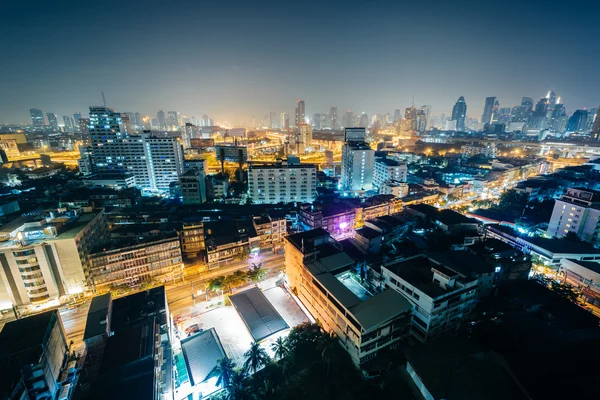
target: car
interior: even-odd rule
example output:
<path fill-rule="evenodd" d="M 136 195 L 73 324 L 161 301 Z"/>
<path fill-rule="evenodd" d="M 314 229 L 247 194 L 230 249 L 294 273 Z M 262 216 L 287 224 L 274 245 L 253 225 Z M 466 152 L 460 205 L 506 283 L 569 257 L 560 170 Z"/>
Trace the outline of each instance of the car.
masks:
<path fill-rule="evenodd" d="M 197 325 L 199 324 L 195 324 L 191 325 L 185 329 L 185 334 L 186 332 L 187 336 L 190 336 L 198 332 L 202 332 L 203 330 Z"/>

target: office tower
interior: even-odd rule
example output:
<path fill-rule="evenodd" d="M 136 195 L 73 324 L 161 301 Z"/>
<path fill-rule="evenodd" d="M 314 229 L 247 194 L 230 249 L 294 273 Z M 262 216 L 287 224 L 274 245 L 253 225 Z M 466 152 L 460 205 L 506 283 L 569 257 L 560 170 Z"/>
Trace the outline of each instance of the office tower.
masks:
<path fill-rule="evenodd" d="M 29 110 L 33 126 L 38 127 L 44 126 L 45 125 L 44 120 L 44 115 L 41 109 L 40 109 L 33 108 Z"/>
<path fill-rule="evenodd" d="M 548 100 L 548 104 L 551 109 L 553 109 L 555 105 L 556 105 L 559 99 L 554 91 L 549 91 L 546 97 Z"/>
<path fill-rule="evenodd" d="M 587 125 L 585 129 L 585 132 L 589 132 L 591 133 L 596 119 L 598 114 L 598 108 L 592 108 L 588 113 Z"/>
<path fill-rule="evenodd" d="M 566 132 L 583 132 L 587 126 L 588 114 L 588 110 L 576 110 L 572 116 L 568 120 L 566 126 Z"/>
<path fill-rule="evenodd" d="M 427 115 L 425 110 L 420 109 L 415 111 L 415 130 L 419 132 L 425 132 L 427 128 Z"/>
<path fill-rule="evenodd" d="M 303 100 L 299 100 L 297 104 L 297 106 L 295 110 L 295 126 L 299 127 L 301 124 L 305 123 L 305 103 Z"/>
<path fill-rule="evenodd" d="M 329 113 L 330 127 L 332 130 L 336 130 L 338 125 L 337 106 L 331 106 L 330 109 Z"/>
<path fill-rule="evenodd" d="M 72 130 L 73 128 L 73 122 L 71 117 L 67 116 L 63 116 L 63 119 L 65 130 Z"/>
<path fill-rule="evenodd" d="M 467 110 L 467 105 L 465 100 L 463 96 L 460 96 L 453 108 L 451 120 L 456 122 L 456 131 L 465 131 L 465 121 Z"/>
<path fill-rule="evenodd" d="M 353 112 L 349 110 L 347 110 L 344 115 L 343 120 L 343 127 L 345 128 L 354 127 L 354 119 Z"/>
<path fill-rule="evenodd" d="M 298 151 L 302 153 L 304 153 L 305 152 L 307 148 L 311 147 L 312 143 L 312 128 L 310 125 L 306 124 L 302 124 L 299 128 L 300 138 L 300 142 L 302 143 L 303 147 L 302 151 Z"/>
<path fill-rule="evenodd" d="M 175 111 L 168 111 L 167 116 L 167 123 L 170 127 L 175 128 L 179 126 L 180 122 L 179 113 Z"/>
<path fill-rule="evenodd" d="M 46 112 L 47 119 L 50 126 L 54 131 L 58 130 L 58 121 L 56 116 L 54 113 L 48 112 L 47 114 Z"/>
<path fill-rule="evenodd" d="M 359 127 L 366 128 L 368 127 L 368 118 L 367 114 L 363 112 L 360 117 L 358 125 Z"/>
<path fill-rule="evenodd" d="M 427 130 L 429 126 L 428 126 L 431 114 L 431 110 L 432 106 L 430 105 L 422 105 L 420 109 L 423 113 L 425 117 L 425 123 L 424 121 L 423 131 L 425 131 Z"/>
<path fill-rule="evenodd" d="M 496 97 L 486 97 L 483 114 L 482 115 L 482 123 L 485 124 L 490 124 L 492 121 L 493 109 L 496 102 Z"/>
<path fill-rule="evenodd" d="M 399 122 L 402 118 L 401 110 L 400 109 L 396 109 L 395 111 L 394 109 L 394 113 L 393 122 L 395 123 Z"/>
<path fill-rule="evenodd" d="M 506 107 L 504 108 L 499 108 L 495 118 L 494 119 L 494 123 L 508 125 L 511 120 L 511 109 Z"/>
<path fill-rule="evenodd" d="M 592 131 L 592 136 L 593 140 L 598 141 L 600 141 L 600 113 L 597 113 L 593 124 Z M 600 106 L 597 108 L 600 109 Z"/>
<path fill-rule="evenodd" d="M 556 132 L 562 132 L 566 125 L 566 110 L 563 104 L 558 103 L 554 107 L 551 114 L 549 124 L 551 129 Z"/>
<path fill-rule="evenodd" d="M 494 123 L 498 122 L 499 115 L 500 111 L 500 104 L 498 100 L 496 99 L 493 106 L 492 111 L 492 123 Z"/>
<path fill-rule="evenodd" d="M 81 118 L 82 117 L 80 112 L 79 111 L 75 111 L 73 112 L 74 126 L 80 126 L 79 121 Z"/>
<path fill-rule="evenodd" d="M 278 128 L 278 124 L 277 117 L 275 112 L 270 112 L 269 115 L 269 123 L 268 127 L 271 129 L 276 129 Z"/>
<path fill-rule="evenodd" d="M 349 190 L 371 190 L 373 185 L 374 152 L 364 140 L 366 136 L 366 132 L 364 128 L 351 128 L 345 130 L 345 143 L 342 148 L 342 160 L 341 183 L 342 189 Z"/>
<path fill-rule="evenodd" d="M 165 191 L 169 189 L 169 184 L 177 180 L 182 171 L 183 161 L 182 151 L 176 139 L 171 137 L 133 136 L 126 132 L 122 132 L 122 120 L 120 114 L 106 107 L 90 107 L 90 124 L 89 131 L 92 144 L 90 148 L 90 157 L 93 173 L 106 175 L 123 174 L 132 174 L 135 178 L 135 185 L 142 190 L 159 191 Z"/>
<path fill-rule="evenodd" d="M 317 113 L 313 115 L 313 119 L 312 126 L 316 129 L 321 129 L 321 114 Z"/>
<path fill-rule="evenodd" d="M 280 128 L 283 129 L 288 130 L 290 126 L 289 115 L 290 114 L 286 112 L 282 112 L 281 114 L 280 112 Z"/>
<path fill-rule="evenodd" d="M 157 113 L 157 117 L 158 125 L 161 127 L 159 128 L 164 128 L 166 125 L 166 119 L 165 114 L 163 110 L 159 110 Z"/>
<path fill-rule="evenodd" d="M 286 203 L 293 202 L 313 202 L 316 198 L 316 194 L 317 176 L 316 178 L 317 166 L 310 164 L 290 164 L 286 160 L 273 163 L 266 163 L 248 162 L 248 194 L 254 203 L 259 204 L 273 204 L 282 202 Z"/>

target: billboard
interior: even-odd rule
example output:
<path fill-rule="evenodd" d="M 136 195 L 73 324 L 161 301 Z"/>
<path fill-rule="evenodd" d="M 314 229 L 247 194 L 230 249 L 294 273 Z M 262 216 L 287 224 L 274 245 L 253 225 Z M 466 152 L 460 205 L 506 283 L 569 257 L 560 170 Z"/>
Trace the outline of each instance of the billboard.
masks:
<path fill-rule="evenodd" d="M 216 156 L 217 160 L 221 162 L 225 161 L 246 163 L 248 158 L 247 155 L 247 148 L 244 146 L 239 146 L 229 145 L 231 146 L 223 145 L 215 145 L 216 152 Z"/>

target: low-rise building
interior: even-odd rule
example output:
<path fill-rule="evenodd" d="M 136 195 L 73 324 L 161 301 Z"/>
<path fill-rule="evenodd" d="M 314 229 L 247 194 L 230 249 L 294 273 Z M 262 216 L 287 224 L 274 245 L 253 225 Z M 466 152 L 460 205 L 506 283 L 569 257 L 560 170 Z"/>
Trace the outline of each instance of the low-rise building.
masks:
<path fill-rule="evenodd" d="M 467 276 L 438 263 L 425 255 L 421 254 L 382 266 L 382 275 L 386 286 L 398 292 L 415 306 L 412 318 L 411 337 L 417 341 L 424 342 L 430 338 L 455 332 L 459 327 L 461 322 L 472 312 L 478 300 L 478 279 Z"/>
<path fill-rule="evenodd" d="M 319 320 L 327 332 L 334 332 L 355 363 L 360 365 L 374 358 L 382 350 L 396 347 L 401 339 L 407 335 L 412 307 L 410 303 L 399 294 L 389 289 L 375 294 L 371 293 L 360 284 L 360 279 L 353 274 L 354 260 L 341 250 L 341 246 L 331 238 L 330 234 L 322 228 L 287 236 L 285 242 L 285 263 L 288 282 L 300 300 L 315 319 Z"/>
<path fill-rule="evenodd" d="M 253 218 L 253 224 L 256 232 L 260 239 L 261 247 L 275 249 L 281 247 L 283 243 L 283 239 L 287 234 L 287 222 L 285 218 L 281 217 L 272 217 L 268 215 L 258 216 Z"/>
<path fill-rule="evenodd" d="M 113 242 L 100 246 L 89 255 L 90 273 L 96 290 L 102 292 L 113 287 L 137 285 L 162 275 L 164 281 L 173 280 L 181 275 L 183 266 L 180 239 L 175 235 L 170 236 L 163 234 L 141 240 L 129 241 L 131 240 Z"/>
<path fill-rule="evenodd" d="M 406 182 L 408 169 L 407 164 L 396 160 L 385 158 L 376 158 L 374 163 L 373 186 L 376 190 L 381 190 L 381 189 L 385 182 L 389 181 L 400 182 Z"/>
<path fill-rule="evenodd" d="M 494 143 L 493 143 L 486 146 L 466 145 L 461 146 L 461 153 L 464 158 L 475 157 L 473 156 L 481 155 L 487 158 L 497 158 L 498 151 Z"/>
<path fill-rule="evenodd" d="M 207 257 L 208 270 L 217 268 L 228 262 L 236 260 L 243 260 L 249 257 L 251 253 L 259 252 L 261 239 L 257 234 L 251 221 L 225 221 L 204 223 L 204 229 Z"/>
<path fill-rule="evenodd" d="M 218 174 L 214 175 L 209 175 L 207 178 L 207 198 L 214 200 L 223 199 L 228 196 L 229 184 L 229 177 L 225 174 Z"/>
<path fill-rule="evenodd" d="M 206 249 L 204 233 L 204 226 L 202 222 L 190 222 L 188 223 L 184 223 L 180 232 L 182 252 L 185 259 L 194 259 L 199 257 L 205 260 L 205 251 Z"/>
<path fill-rule="evenodd" d="M 182 199 L 182 204 L 185 205 L 201 204 L 207 202 L 206 185 L 205 181 L 206 179 L 206 175 L 204 171 L 196 169 L 191 169 L 179 176 L 179 182 L 180 192 Z"/>

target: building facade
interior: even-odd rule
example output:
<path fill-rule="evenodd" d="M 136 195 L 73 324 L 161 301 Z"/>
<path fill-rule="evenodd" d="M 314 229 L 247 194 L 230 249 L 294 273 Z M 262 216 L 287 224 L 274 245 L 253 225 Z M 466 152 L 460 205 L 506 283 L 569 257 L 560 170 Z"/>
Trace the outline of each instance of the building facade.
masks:
<path fill-rule="evenodd" d="M 248 172 L 248 194 L 252 199 L 254 203 L 260 204 L 296 202 L 313 202 L 316 198 L 317 179 L 316 174 L 316 165 L 308 164 L 291 165 L 286 161 L 279 161 L 274 164 L 267 164 L 249 163 Z"/>
<path fill-rule="evenodd" d="M 395 160 L 384 158 L 377 158 L 374 163 L 373 186 L 375 189 L 380 190 L 385 182 L 391 181 L 389 182 L 403 183 L 407 181 L 407 175 L 408 171 L 407 164 Z"/>
<path fill-rule="evenodd" d="M 373 178 L 374 152 L 367 143 L 346 143 L 342 148 L 341 188 L 347 190 L 371 190 L 373 187 Z"/>
<path fill-rule="evenodd" d="M 577 235 L 581 240 L 595 244 L 598 243 L 600 231 L 600 193 L 592 190 L 586 190 L 569 188 L 565 194 L 555 201 L 554 208 L 548 226 L 547 235 L 554 237 L 562 237 L 570 233 Z"/>

